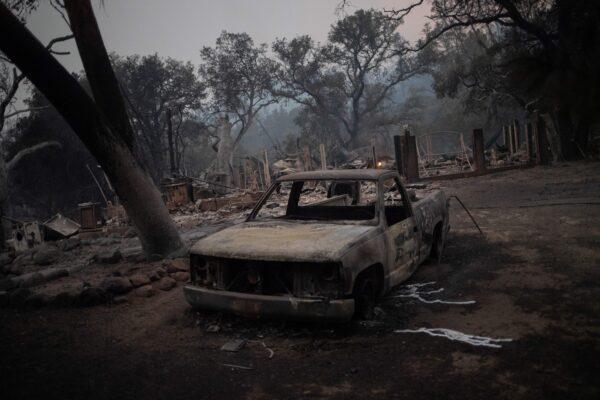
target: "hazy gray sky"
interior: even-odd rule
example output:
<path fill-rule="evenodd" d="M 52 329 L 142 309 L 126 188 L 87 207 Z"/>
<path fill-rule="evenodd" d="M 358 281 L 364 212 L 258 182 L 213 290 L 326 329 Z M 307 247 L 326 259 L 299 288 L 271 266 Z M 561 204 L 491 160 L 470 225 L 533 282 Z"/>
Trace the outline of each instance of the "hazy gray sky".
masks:
<path fill-rule="evenodd" d="M 158 53 L 162 56 L 167 56 L 182 60 L 189 60 L 196 64 L 200 63 L 199 48 L 213 44 L 223 29 L 233 32 L 247 32 L 259 43 L 263 42 L 270 43 L 277 37 L 292 37 L 303 34 L 308 34 L 318 41 L 324 41 L 330 26 L 337 17 L 336 10 L 340 0 L 129 0 L 92 0 L 100 28 L 108 51 L 121 55 Z M 47 43 L 51 38 L 69 33 L 68 28 L 57 13 L 45 1 L 41 1 L 39 9 L 30 16 L 27 25 L 43 43 Z M 399 30 L 409 41 L 418 38 L 426 20 L 428 6 L 422 6 L 414 10 Z M 413 0 L 351 0 L 348 13 L 357 8 L 392 8 L 409 4 Z M 72 55 L 59 57 L 62 63 L 70 70 L 80 71 L 81 65 L 75 46 L 71 44 L 56 46 L 62 50 L 71 50 Z"/>

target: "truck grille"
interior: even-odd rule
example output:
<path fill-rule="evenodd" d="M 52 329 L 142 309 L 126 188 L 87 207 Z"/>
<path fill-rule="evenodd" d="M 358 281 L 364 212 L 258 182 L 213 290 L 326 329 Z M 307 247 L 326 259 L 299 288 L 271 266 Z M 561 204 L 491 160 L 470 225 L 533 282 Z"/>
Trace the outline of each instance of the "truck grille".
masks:
<path fill-rule="evenodd" d="M 243 260 L 219 258 L 192 258 L 192 278 L 196 284 L 222 290 L 244 293 L 268 295 L 282 295 L 305 296 L 336 297 L 340 295 L 342 288 L 339 265 L 334 263 L 303 263 Z"/>

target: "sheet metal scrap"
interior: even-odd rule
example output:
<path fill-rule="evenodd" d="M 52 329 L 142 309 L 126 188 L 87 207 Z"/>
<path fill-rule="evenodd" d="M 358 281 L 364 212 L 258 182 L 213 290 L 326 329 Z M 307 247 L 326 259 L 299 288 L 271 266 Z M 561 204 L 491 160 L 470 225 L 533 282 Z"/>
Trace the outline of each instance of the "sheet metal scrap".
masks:
<path fill-rule="evenodd" d="M 58 213 L 43 223 L 43 225 L 46 230 L 46 239 L 55 235 L 57 239 L 60 238 L 67 238 L 76 234 L 80 230 L 80 225 L 76 222 L 69 218 Z"/>

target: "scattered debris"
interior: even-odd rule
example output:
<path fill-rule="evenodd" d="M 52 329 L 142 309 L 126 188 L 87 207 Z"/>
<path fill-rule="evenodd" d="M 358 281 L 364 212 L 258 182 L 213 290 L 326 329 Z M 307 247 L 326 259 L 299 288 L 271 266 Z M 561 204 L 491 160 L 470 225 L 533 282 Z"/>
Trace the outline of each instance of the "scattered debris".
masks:
<path fill-rule="evenodd" d="M 80 230 L 80 225 L 71 219 L 64 216 L 59 213 L 44 222 L 43 225 L 45 229 L 44 240 L 56 240 L 70 237 L 76 234 Z"/>
<path fill-rule="evenodd" d="M 244 339 L 236 339 L 228 342 L 224 344 L 221 348 L 222 351 L 233 352 L 237 352 L 243 348 L 246 344 L 248 342 Z"/>
<path fill-rule="evenodd" d="M 248 342 L 260 344 L 268 353 L 268 359 L 272 359 L 274 355 L 274 351 L 266 345 L 263 341 L 253 340 L 249 340 Z"/>
<path fill-rule="evenodd" d="M 239 365 L 223 363 L 220 365 L 234 369 L 252 370 L 255 368 L 251 367 Z"/>
<path fill-rule="evenodd" d="M 29 222 L 25 222 L 13 221 L 12 237 L 9 241 L 9 244 L 18 252 L 24 251 L 39 245 L 43 243 L 43 228 L 37 221 Z"/>
<path fill-rule="evenodd" d="M 443 328 L 425 328 L 423 327 L 418 329 L 411 329 L 395 330 L 394 333 L 424 333 L 433 336 L 444 337 L 450 340 L 463 342 L 473 346 L 482 347 L 500 348 L 502 347 L 499 343 L 513 342 L 513 339 L 503 338 L 498 339 L 480 336 L 472 335 L 449 329 Z"/>

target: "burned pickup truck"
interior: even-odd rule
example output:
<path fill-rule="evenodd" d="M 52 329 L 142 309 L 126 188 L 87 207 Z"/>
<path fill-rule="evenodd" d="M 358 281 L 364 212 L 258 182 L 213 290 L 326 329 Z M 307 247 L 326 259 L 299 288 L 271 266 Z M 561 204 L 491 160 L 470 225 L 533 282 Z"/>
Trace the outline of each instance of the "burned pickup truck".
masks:
<path fill-rule="evenodd" d="M 332 170 L 301 172 L 280 177 L 257 203 L 245 222 L 225 229 L 199 240 L 192 248 L 190 259 L 191 284 L 184 286 L 185 297 L 191 305 L 204 309 L 228 311 L 239 314 L 267 317 L 345 321 L 353 317 L 370 319 L 377 298 L 409 277 L 421 263 L 429 257 L 440 259 L 449 227 L 447 201 L 442 191 L 433 191 L 423 198 L 412 202 L 396 171 L 362 169 L 358 170 Z"/>

